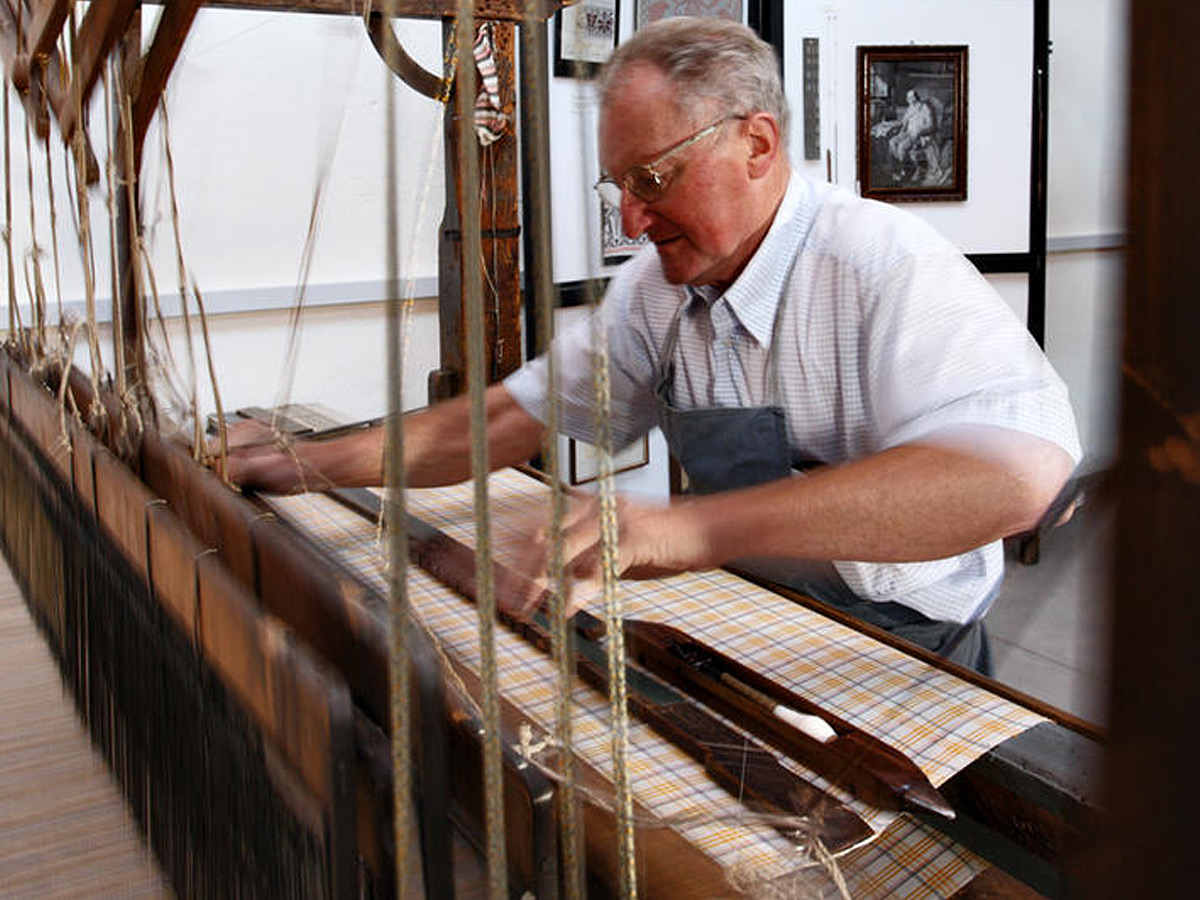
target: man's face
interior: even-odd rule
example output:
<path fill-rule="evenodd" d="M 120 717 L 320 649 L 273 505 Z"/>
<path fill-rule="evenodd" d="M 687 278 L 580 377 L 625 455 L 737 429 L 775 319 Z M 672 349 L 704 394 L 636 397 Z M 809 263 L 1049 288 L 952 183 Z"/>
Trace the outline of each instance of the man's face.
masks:
<path fill-rule="evenodd" d="M 750 185 L 745 163 L 744 142 L 739 139 L 740 119 L 731 119 L 711 134 L 662 163 L 661 169 L 671 175 L 671 183 L 662 197 L 650 204 L 624 191 L 621 207 L 623 231 L 633 239 L 644 233 L 655 243 L 667 281 L 674 283 L 727 285 L 732 282 L 752 253 L 758 237 L 746 213 L 751 204 L 745 202 Z M 604 172 L 620 178 L 632 165 L 646 164 L 693 133 L 719 119 L 723 110 L 705 109 L 686 119 L 677 115 L 672 103 L 673 89 L 658 69 L 638 62 L 624 72 L 613 97 L 602 109 L 599 131 L 600 164 Z"/>

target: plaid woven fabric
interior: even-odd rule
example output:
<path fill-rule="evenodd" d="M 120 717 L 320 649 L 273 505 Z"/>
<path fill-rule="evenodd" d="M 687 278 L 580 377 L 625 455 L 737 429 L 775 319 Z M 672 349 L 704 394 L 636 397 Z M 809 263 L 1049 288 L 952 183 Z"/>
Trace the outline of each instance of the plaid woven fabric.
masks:
<path fill-rule="evenodd" d="M 1042 720 L 1030 711 L 962 681 L 724 571 L 706 571 L 647 581 L 624 581 L 620 588 L 626 616 L 671 623 L 904 751 L 937 786 L 994 746 Z M 796 848 L 711 781 L 700 765 L 645 725 L 635 722 L 630 731 L 629 770 L 635 798 L 653 814 L 668 821 L 756 896 L 813 874 Z M 797 770 L 858 811 L 878 833 L 874 841 L 841 857 L 839 864 L 856 898 L 949 897 L 985 867 L 981 860 L 943 836 L 905 816 L 869 808 L 798 766 Z M 323 495 L 303 495 L 274 500 L 277 510 L 362 577 L 385 592 L 381 545 L 374 526 Z M 538 737 L 552 733 L 557 682 L 551 659 L 503 627 L 497 630 L 500 689 L 527 716 Z M 480 659 L 477 610 L 421 571 L 410 569 L 407 581 L 411 603 L 447 654 L 475 669 Z M 523 529 L 543 508 L 548 489 L 518 472 L 494 473 L 489 484 L 492 547 L 499 563 L 514 558 Z M 406 494 L 411 513 L 468 545 L 473 545 L 475 522 L 470 484 Z M 607 697 L 579 684 L 574 691 L 575 752 L 602 773 L 610 771 L 611 743 Z"/>

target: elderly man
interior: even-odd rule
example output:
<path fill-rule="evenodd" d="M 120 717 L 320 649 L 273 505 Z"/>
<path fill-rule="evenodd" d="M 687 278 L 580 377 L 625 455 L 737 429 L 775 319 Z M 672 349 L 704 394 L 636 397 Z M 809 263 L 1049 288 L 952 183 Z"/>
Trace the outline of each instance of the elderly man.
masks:
<path fill-rule="evenodd" d="M 680 571 L 738 562 L 966 664 L 987 670 L 989 654 L 981 620 L 1003 577 L 1001 538 L 1033 527 L 1064 484 L 1080 453 L 1065 388 L 1020 323 L 965 258 L 917 217 L 830 186 L 809 184 L 791 172 L 785 146 L 788 111 L 772 50 L 748 29 L 723 20 L 679 18 L 646 27 L 617 49 L 599 77 L 601 198 L 619 207 L 625 232 L 653 242 L 615 275 L 599 312 L 608 335 L 614 445 L 619 445 L 660 424 L 694 494 L 668 506 L 624 503 L 620 519 L 620 567 L 626 575 Z M 278 490 L 294 489 L 300 479 L 294 459 L 326 481 L 341 484 L 379 483 L 383 438 L 377 430 L 328 444 L 299 444 L 296 457 L 257 447 L 235 452 L 229 464 L 234 479 Z M 523 461 L 538 451 L 550 402 L 545 359 L 529 364 L 486 394 L 490 461 L 495 468 Z M 420 487 L 469 477 L 467 407 L 460 398 L 406 419 L 408 483 Z M 563 431 L 585 441 L 593 437 L 592 344 L 587 322 L 557 340 Z M 565 532 L 568 571 L 581 577 L 596 574 L 598 525 L 582 515 Z"/>

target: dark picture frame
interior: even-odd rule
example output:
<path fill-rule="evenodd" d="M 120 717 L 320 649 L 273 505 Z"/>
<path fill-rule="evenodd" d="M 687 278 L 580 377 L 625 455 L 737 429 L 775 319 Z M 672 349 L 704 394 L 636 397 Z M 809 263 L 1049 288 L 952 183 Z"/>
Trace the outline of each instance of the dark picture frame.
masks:
<path fill-rule="evenodd" d="M 554 76 L 591 79 L 618 43 L 620 0 L 585 0 L 579 4 L 561 9 L 555 16 L 554 29 Z"/>
<path fill-rule="evenodd" d="M 967 124 L 968 46 L 858 46 L 857 51 L 858 118 L 858 179 L 862 196 L 887 201 L 961 201 L 967 198 Z"/>
<path fill-rule="evenodd" d="M 599 451 L 592 445 L 571 438 L 569 442 L 569 477 L 571 485 L 582 485 L 596 480 L 599 476 Z M 644 435 L 623 448 L 614 452 L 612 462 L 614 475 L 640 468 L 649 464 L 649 437 Z"/>

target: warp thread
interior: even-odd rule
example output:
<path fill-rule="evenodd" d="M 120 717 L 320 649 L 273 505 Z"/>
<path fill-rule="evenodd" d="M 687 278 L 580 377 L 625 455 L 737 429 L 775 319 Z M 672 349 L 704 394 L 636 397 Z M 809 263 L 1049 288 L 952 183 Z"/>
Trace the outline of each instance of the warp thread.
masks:
<path fill-rule="evenodd" d="M 49 644 L 80 711 L 172 884 L 181 895 L 200 898 L 319 897 L 328 896 L 328 857 L 322 837 L 280 791 L 263 738 L 234 695 L 150 593 L 145 579 L 122 555 L 93 516 L 34 449 L 18 423 L 0 418 L 0 486 L 3 548 L 33 614 Z"/>

